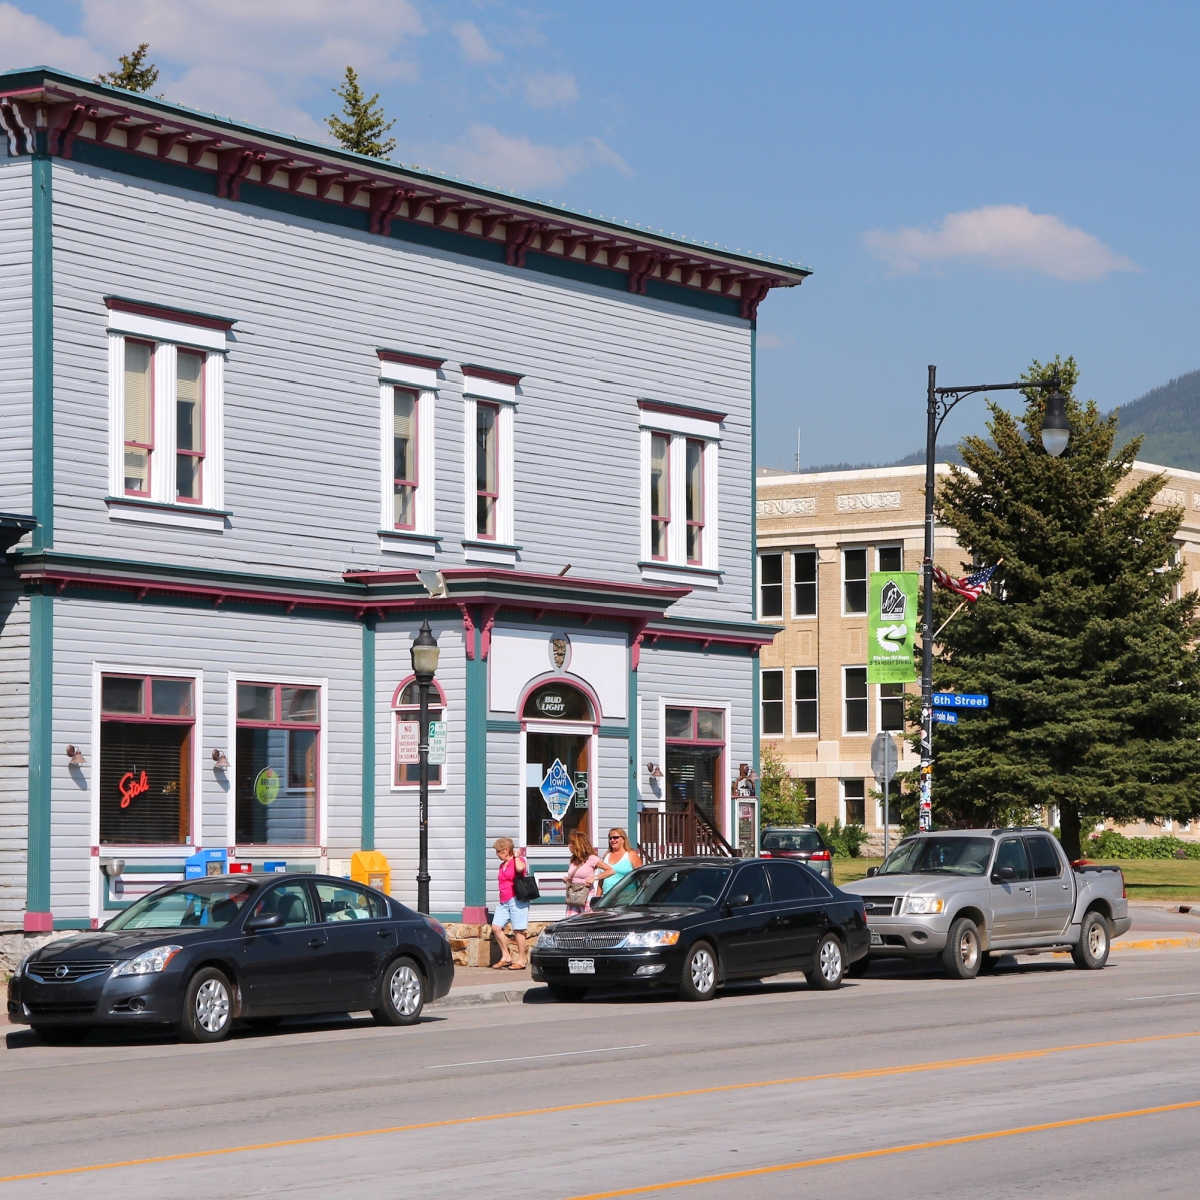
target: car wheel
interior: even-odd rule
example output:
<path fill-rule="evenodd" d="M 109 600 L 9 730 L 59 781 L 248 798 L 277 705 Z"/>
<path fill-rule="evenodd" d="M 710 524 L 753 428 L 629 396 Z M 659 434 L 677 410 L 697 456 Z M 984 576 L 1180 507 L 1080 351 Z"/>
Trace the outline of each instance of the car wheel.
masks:
<path fill-rule="evenodd" d="M 233 996 L 231 984 L 223 972 L 213 967 L 206 967 L 196 972 L 189 981 L 185 994 L 180 1025 L 182 1037 L 188 1042 L 213 1042 L 221 1040 L 229 1034 L 233 1018 Z"/>
<path fill-rule="evenodd" d="M 1105 966 L 1109 955 L 1111 940 L 1109 925 L 1102 913 L 1092 910 L 1085 915 L 1081 924 L 1079 943 L 1072 948 L 1072 959 L 1080 969 L 1097 970 Z"/>
<path fill-rule="evenodd" d="M 716 957 L 712 947 L 707 942 L 698 942 L 688 953 L 684 962 L 680 990 L 682 998 L 693 1001 L 702 1001 L 711 999 L 715 995 L 718 974 Z"/>
<path fill-rule="evenodd" d="M 87 1036 L 90 1031 L 88 1027 L 62 1026 L 48 1026 L 33 1024 L 30 1029 L 43 1043 L 50 1045 L 73 1045 L 82 1042 Z"/>
<path fill-rule="evenodd" d="M 959 917 L 951 925 L 946 944 L 941 956 L 942 964 L 948 977 L 954 979 L 971 979 L 979 974 L 983 955 L 978 927 L 969 917 Z"/>
<path fill-rule="evenodd" d="M 841 942 L 837 936 L 828 932 L 819 942 L 814 955 L 813 965 L 805 974 L 809 986 L 823 990 L 832 990 L 840 987 L 846 969 L 845 958 Z"/>
<path fill-rule="evenodd" d="M 576 1002 L 582 1000 L 586 989 L 560 984 L 552 983 L 547 985 L 551 996 L 558 1002 Z"/>
<path fill-rule="evenodd" d="M 379 1006 L 372 1009 L 372 1014 L 378 1023 L 393 1025 L 411 1025 L 418 1021 L 425 1001 L 426 983 L 423 975 L 412 958 L 402 957 L 391 962 L 384 971 L 379 988 Z"/>

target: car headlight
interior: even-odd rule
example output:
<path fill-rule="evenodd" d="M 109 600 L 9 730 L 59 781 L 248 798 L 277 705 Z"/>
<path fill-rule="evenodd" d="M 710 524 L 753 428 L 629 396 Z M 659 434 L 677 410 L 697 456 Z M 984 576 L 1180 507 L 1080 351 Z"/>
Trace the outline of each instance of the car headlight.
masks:
<path fill-rule="evenodd" d="M 543 930 L 539 935 L 537 939 L 535 948 L 542 949 L 554 949 L 558 948 L 558 941 L 556 935 L 549 930 Z"/>
<path fill-rule="evenodd" d="M 649 930 L 630 933 L 618 944 L 619 948 L 651 948 L 675 945 L 679 941 L 680 933 L 675 930 Z"/>
<path fill-rule="evenodd" d="M 146 951 L 119 965 L 113 972 L 114 977 L 147 975 L 162 972 L 174 956 L 183 948 L 179 945 L 164 945 Z"/>
<path fill-rule="evenodd" d="M 27 965 L 33 957 L 33 953 L 22 958 L 18 964 L 12 975 L 11 979 L 18 979 L 23 976 Z"/>
<path fill-rule="evenodd" d="M 913 895 L 905 898 L 903 909 L 903 913 L 918 915 L 929 915 L 938 914 L 944 911 L 945 903 L 943 897 L 924 895 Z"/>

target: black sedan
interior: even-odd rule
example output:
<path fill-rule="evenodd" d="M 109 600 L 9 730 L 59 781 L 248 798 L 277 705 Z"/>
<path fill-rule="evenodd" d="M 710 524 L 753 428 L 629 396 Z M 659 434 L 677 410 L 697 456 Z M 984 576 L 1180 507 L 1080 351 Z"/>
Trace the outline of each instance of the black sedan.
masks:
<path fill-rule="evenodd" d="M 237 875 L 205 877 L 163 887 L 136 901 L 101 929 L 53 941 L 26 957 L 8 983 L 8 1019 L 29 1025 L 47 1041 L 64 1040 L 98 1025 L 175 1026 L 186 1041 L 209 1042 L 224 1039 L 237 1019 L 265 1023 L 289 1015 L 369 1010 L 381 1024 L 408 1025 L 417 1022 L 425 1002 L 446 995 L 454 978 L 450 945 L 440 923 L 416 913 L 377 890 L 344 879 L 308 874 Z"/>
<path fill-rule="evenodd" d="M 687 858 L 659 862 L 636 870 L 614 886 L 589 911 L 549 926 L 539 937 L 531 958 L 533 980 L 545 982 L 557 999 L 575 999 L 591 988 L 641 986 L 677 989 L 684 999 L 707 1000 L 725 981 L 803 970 L 811 987 L 838 988 L 849 965 L 868 955 L 869 935 L 861 898 L 841 892 L 798 861 L 757 859 Z"/>

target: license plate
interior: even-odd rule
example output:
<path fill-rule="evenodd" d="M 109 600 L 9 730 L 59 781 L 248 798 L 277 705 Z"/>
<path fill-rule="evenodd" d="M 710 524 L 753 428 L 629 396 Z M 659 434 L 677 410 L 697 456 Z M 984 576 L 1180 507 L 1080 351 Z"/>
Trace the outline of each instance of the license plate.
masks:
<path fill-rule="evenodd" d="M 870 945 L 875 946 L 880 946 L 883 944 L 881 935 L 874 931 L 870 931 Z"/>
<path fill-rule="evenodd" d="M 573 975 L 578 974 L 595 974 L 594 959 L 568 959 L 568 972 Z"/>

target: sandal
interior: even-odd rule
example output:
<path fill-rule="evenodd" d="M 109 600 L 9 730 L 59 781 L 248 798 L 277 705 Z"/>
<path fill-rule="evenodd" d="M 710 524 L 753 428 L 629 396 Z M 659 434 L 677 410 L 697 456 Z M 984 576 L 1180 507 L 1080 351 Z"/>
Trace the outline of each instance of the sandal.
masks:
<path fill-rule="evenodd" d="M 512 962 L 506 965 L 505 969 L 516 971 L 522 971 L 525 969 L 525 965 Z"/>
<path fill-rule="evenodd" d="M 510 969 L 513 960 L 503 960 L 501 961 L 490 965 L 490 969 Z"/>

